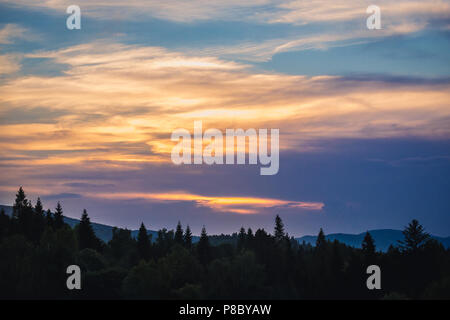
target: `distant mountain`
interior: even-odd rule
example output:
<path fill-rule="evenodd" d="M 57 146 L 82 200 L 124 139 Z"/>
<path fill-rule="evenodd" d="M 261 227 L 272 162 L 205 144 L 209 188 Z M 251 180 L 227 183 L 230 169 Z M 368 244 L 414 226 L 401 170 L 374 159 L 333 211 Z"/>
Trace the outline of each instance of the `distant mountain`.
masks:
<path fill-rule="evenodd" d="M 95 233 L 100 239 L 106 242 L 112 239 L 112 233 L 113 227 L 108 225 L 101 224 L 92 222 L 92 226 Z M 64 221 L 73 228 L 79 223 L 79 219 L 70 218 L 65 216 Z M 8 215 L 12 215 L 12 206 L 0 205 L 0 210 L 3 208 Z M 148 234 L 153 236 L 152 237 L 153 242 L 157 237 L 158 232 L 153 230 L 147 230 Z M 135 239 L 138 234 L 138 230 L 132 230 L 132 235 Z"/>
<path fill-rule="evenodd" d="M 402 231 L 398 230 L 390 229 L 381 229 L 377 230 L 368 230 L 374 240 L 377 250 L 386 251 L 391 244 L 396 245 L 398 244 L 397 240 L 402 240 L 403 236 Z M 350 234 L 338 233 L 326 235 L 326 239 L 332 241 L 337 240 L 340 242 L 353 247 L 360 248 L 366 232 L 358 234 Z M 307 235 L 296 239 L 300 243 L 304 242 L 315 246 L 317 236 L 311 236 Z M 431 236 L 435 239 L 443 244 L 445 248 L 450 248 L 450 237 L 445 237 Z"/>
<path fill-rule="evenodd" d="M 403 235 L 400 230 L 388 229 L 380 229 L 378 230 L 371 230 L 369 231 L 375 242 L 377 250 L 386 251 L 391 244 L 397 245 L 397 241 L 403 239 Z M 338 233 L 326 235 L 326 239 L 333 241 L 336 239 L 340 242 L 353 247 L 360 248 L 365 234 L 365 232 L 358 234 L 350 234 Z M 92 222 L 93 229 L 97 236 L 104 241 L 107 242 L 111 240 L 113 227 L 111 226 Z M 225 243 L 234 244 L 237 240 L 237 235 L 210 235 L 210 241 L 212 245 L 217 245 Z M 295 239 L 300 243 L 304 242 L 314 246 L 316 241 L 316 236 L 307 235 Z M 450 248 L 450 237 L 444 237 L 432 236 L 432 237 L 443 244 L 445 248 Z M 79 223 L 79 220 L 74 218 L 64 217 L 66 223 L 70 225 L 72 228 Z M 10 206 L 0 205 L 0 211 L 2 207 L 8 215 L 12 215 L 12 207 Z M 153 230 L 147 230 L 148 234 L 152 236 L 152 240 L 155 241 L 157 237 L 158 232 Z M 138 234 L 138 230 L 132 230 L 132 235 L 135 239 Z M 197 236 L 193 236 L 193 242 L 197 242 L 200 238 Z"/>

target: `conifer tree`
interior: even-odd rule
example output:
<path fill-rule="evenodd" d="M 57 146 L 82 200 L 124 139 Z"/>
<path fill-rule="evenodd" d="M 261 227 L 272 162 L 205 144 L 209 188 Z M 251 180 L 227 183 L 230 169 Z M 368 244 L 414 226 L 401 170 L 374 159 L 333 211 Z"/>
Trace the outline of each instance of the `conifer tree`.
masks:
<path fill-rule="evenodd" d="M 426 242 L 430 239 L 430 235 L 424 231 L 423 226 L 414 218 L 403 231 L 404 239 L 403 241 L 398 241 L 400 245 L 400 249 L 404 252 L 415 252 L 419 249 L 424 246 Z"/>
<path fill-rule="evenodd" d="M 187 225 L 184 236 L 184 244 L 187 249 L 191 249 L 192 245 L 192 234 L 189 225 Z"/>
<path fill-rule="evenodd" d="M 182 245 L 183 245 L 184 241 L 183 236 L 183 231 L 182 226 L 180 221 L 178 221 L 174 238 L 175 243 Z"/>
<path fill-rule="evenodd" d="M 210 251 L 211 249 L 208 236 L 206 230 L 205 226 L 203 226 L 198 244 L 197 245 L 197 251 L 199 259 L 200 262 L 204 265 L 205 265 L 209 262 L 210 258 Z"/>
<path fill-rule="evenodd" d="M 61 228 L 64 224 L 63 211 L 60 202 L 58 202 L 55 210 L 54 217 L 54 228 L 57 229 Z"/>
<path fill-rule="evenodd" d="M 46 222 L 48 227 L 52 227 L 53 229 L 54 225 L 54 222 L 53 215 L 50 210 L 49 208 L 46 213 Z"/>
<path fill-rule="evenodd" d="M 248 248 L 252 249 L 253 247 L 254 241 L 254 237 L 253 232 L 251 228 L 248 228 L 246 238 L 246 244 L 247 248 Z"/>
<path fill-rule="evenodd" d="M 142 222 L 140 227 L 139 230 L 137 240 L 137 246 L 139 254 L 141 259 L 147 260 L 150 256 L 150 252 L 151 246 L 149 237 L 147 231 L 143 222 Z"/>
<path fill-rule="evenodd" d="M 276 240 L 277 241 L 281 241 L 285 237 L 284 226 L 284 225 L 279 215 L 276 215 L 275 221 L 274 236 Z"/>
<path fill-rule="evenodd" d="M 45 228 L 46 222 L 42 203 L 39 197 L 38 198 L 36 204 L 34 208 L 34 213 L 32 217 L 32 222 L 33 220 L 31 239 L 37 244 L 40 240 Z"/>
<path fill-rule="evenodd" d="M 96 236 L 94 232 L 89 218 L 86 209 L 84 209 L 80 222 L 77 228 L 78 239 L 79 243 L 79 249 L 81 250 L 86 248 L 90 248 L 96 250 L 100 250 L 101 246 L 100 240 Z"/>
<path fill-rule="evenodd" d="M 44 216 L 44 212 L 43 208 L 42 203 L 39 197 L 38 198 L 34 209 L 35 212 L 38 216 L 42 217 Z"/>
<path fill-rule="evenodd" d="M 244 228 L 245 227 L 241 227 L 241 228 L 238 235 L 237 243 L 237 247 L 238 251 L 240 251 L 245 247 L 246 237 L 246 232 Z"/>
<path fill-rule="evenodd" d="M 26 199 L 26 195 L 22 187 L 22 185 L 17 192 L 15 202 L 13 206 L 13 217 L 18 218 L 24 208 L 27 207 L 28 203 L 28 200 Z"/>
<path fill-rule="evenodd" d="M 20 187 L 16 195 L 15 202 L 13 206 L 13 221 L 14 229 L 20 232 L 28 239 L 35 240 L 33 236 L 34 227 L 33 214 L 33 209 L 30 201 L 27 200 L 26 195 L 22 187 Z"/>
<path fill-rule="evenodd" d="M 367 231 L 363 240 L 362 245 L 362 250 L 366 259 L 372 259 L 375 255 L 376 249 L 374 241 L 372 237 L 368 231 Z"/>
<path fill-rule="evenodd" d="M 16 198 L 14 202 L 13 209 L 13 213 L 12 215 L 13 219 L 17 220 L 17 224 L 18 230 L 20 230 L 26 234 L 26 230 L 28 229 L 31 224 L 31 214 L 27 216 L 27 212 L 26 208 L 28 207 L 28 202 L 27 197 L 22 187 L 19 187 L 19 189 L 16 194 Z"/>
<path fill-rule="evenodd" d="M 320 228 L 320 230 L 316 240 L 316 248 L 319 249 L 323 249 L 326 245 L 327 242 L 326 241 L 325 235 L 322 228 Z"/>

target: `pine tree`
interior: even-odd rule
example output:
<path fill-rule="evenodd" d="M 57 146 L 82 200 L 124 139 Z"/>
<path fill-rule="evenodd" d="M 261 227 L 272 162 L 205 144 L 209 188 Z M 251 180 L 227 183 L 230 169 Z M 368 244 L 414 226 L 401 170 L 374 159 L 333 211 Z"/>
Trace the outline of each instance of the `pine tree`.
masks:
<path fill-rule="evenodd" d="M 22 187 L 20 187 L 16 195 L 15 202 L 13 206 L 13 228 L 17 231 L 23 234 L 27 239 L 36 240 L 33 236 L 34 232 L 33 209 L 30 201 L 27 200 L 26 195 Z"/>
<path fill-rule="evenodd" d="M 149 259 L 150 255 L 150 251 L 151 247 L 150 240 L 147 231 L 142 221 L 139 231 L 137 239 L 137 246 L 140 257 L 145 260 Z"/>
<path fill-rule="evenodd" d="M 276 240 L 276 241 L 280 241 L 284 239 L 285 235 L 284 229 L 284 225 L 279 215 L 276 215 L 275 221 L 274 236 Z"/>
<path fill-rule="evenodd" d="M 245 227 L 241 227 L 241 228 L 238 235 L 237 246 L 238 251 L 240 251 L 245 247 L 246 237 L 246 232 L 244 228 Z"/>
<path fill-rule="evenodd" d="M 325 236 L 325 235 L 322 228 L 320 228 L 320 230 L 316 240 L 316 248 L 318 249 L 322 249 L 326 246 L 327 242 Z"/>
<path fill-rule="evenodd" d="M 175 243 L 182 245 L 183 245 L 184 242 L 183 237 L 183 231 L 182 226 L 179 220 L 176 229 L 175 235 L 174 237 Z"/>
<path fill-rule="evenodd" d="M 43 208 L 42 203 L 39 197 L 38 198 L 34 209 L 35 213 L 41 217 L 45 216 L 44 215 L 44 211 Z"/>
<path fill-rule="evenodd" d="M 211 250 L 208 236 L 206 230 L 205 226 L 203 226 L 198 244 L 197 245 L 197 251 L 199 259 L 200 262 L 204 265 L 205 265 L 209 262 L 210 258 L 210 250 Z"/>
<path fill-rule="evenodd" d="M 192 245 L 192 234 L 189 225 L 187 225 L 184 236 L 184 244 L 186 248 L 191 249 Z"/>
<path fill-rule="evenodd" d="M 63 211 L 60 202 L 58 202 L 55 210 L 54 217 L 54 228 L 57 229 L 61 228 L 64 224 Z"/>
<path fill-rule="evenodd" d="M 79 245 L 79 249 L 81 250 L 86 248 L 90 248 L 96 250 L 101 250 L 101 242 L 96 236 L 94 232 L 89 218 L 86 209 L 84 209 L 79 225 L 77 226 L 77 230 Z"/>
<path fill-rule="evenodd" d="M 32 229 L 32 233 L 31 237 L 34 242 L 37 243 L 39 242 L 44 231 L 46 224 L 43 207 L 42 203 L 39 197 L 38 198 L 36 204 L 34 208 L 34 213 L 32 218 L 33 224 Z"/>
<path fill-rule="evenodd" d="M 400 249 L 405 252 L 415 252 L 425 245 L 426 242 L 430 239 L 430 235 L 424 231 L 423 226 L 414 218 L 408 225 L 403 232 L 404 237 L 404 241 L 398 241 L 400 245 Z"/>
<path fill-rule="evenodd" d="M 251 228 L 248 228 L 246 238 L 246 244 L 247 248 L 253 249 L 254 239 L 254 237 L 253 232 Z"/>
<path fill-rule="evenodd" d="M 365 257 L 370 259 L 374 257 L 375 255 L 376 249 L 374 241 L 372 237 L 368 231 L 367 231 L 363 240 L 362 245 L 362 250 L 365 256 Z"/>
<path fill-rule="evenodd" d="M 54 221 L 53 216 L 49 208 L 46 213 L 46 222 L 48 227 L 52 227 L 53 229 L 54 225 Z"/>
<path fill-rule="evenodd" d="M 28 204 L 28 200 L 26 199 L 26 195 L 22 187 L 22 185 L 17 192 L 15 202 L 13 206 L 13 217 L 18 218 L 24 208 L 26 208 Z"/>

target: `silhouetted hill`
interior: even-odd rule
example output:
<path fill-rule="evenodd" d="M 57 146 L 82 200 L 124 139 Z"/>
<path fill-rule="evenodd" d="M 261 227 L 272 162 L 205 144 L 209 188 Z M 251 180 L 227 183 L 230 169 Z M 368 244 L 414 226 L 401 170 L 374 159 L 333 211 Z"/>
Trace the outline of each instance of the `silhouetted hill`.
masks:
<path fill-rule="evenodd" d="M 386 251 L 391 244 L 397 245 L 397 241 L 403 239 L 402 231 L 391 229 L 381 229 L 377 230 L 371 230 L 369 231 L 375 241 L 377 250 Z M 360 248 L 365 234 L 365 232 L 358 234 L 350 234 L 338 233 L 326 235 L 327 240 L 333 241 L 336 239 L 340 242 L 353 247 Z M 97 236 L 104 241 L 107 242 L 112 239 L 112 226 L 92 222 L 93 229 Z M 217 245 L 225 243 L 234 244 L 237 240 L 237 234 L 225 235 L 210 235 L 210 243 L 213 245 Z M 304 242 L 314 246 L 316 241 L 316 236 L 307 235 L 295 239 L 300 243 Z M 450 237 L 445 237 L 431 236 L 435 239 L 441 242 L 445 248 L 450 248 Z M 72 228 L 79 223 L 79 220 L 74 218 L 64 217 L 66 223 L 70 225 Z M 12 207 L 10 206 L 0 205 L 0 209 L 3 208 L 8 215 L 12 215 Z M 152 234 L 152 240 L 155 241 L 159 232 L 152 230 L 147 230 L 149 235 Z M 137 238 L 138 230 L 132 230 L 132 236 Z M 197 242 L 200 238 L 197 236 L 193 236 L 193 243 Z"/>
<path fill-rule="evenodd" d="M 99 238 L 105 242 L 107 242 L 112 239 L 112 233 L 113 227 L 111 226 L 92 222 L 92 226 L 94 231 Z M 79 219 L 70 218 L 65 216 L 64 221 L 73 228 L 79 223 Z M 2 207 L 8 215 L 12 215 L 12 206 L 0 205 L 0 211 Z M 149 235 L 152 235 L 153 242 L 157 237 L 158 232 L 153 230 L 147 230 Z M 132 236 L 136 238 L 138 234 L 138 230 L 132 230 Z"/>
<path fill-rule="evenodd" d="M 396 245 L 398 240 L 402 240 L 403 236 L 402 231 L 398 230 L 390 229 L 380 229 L 378 230 L 369 230 L 369 232 L 375 241 L 376 246 L 377 250 L 386 251 L 391 244 Z M 326 239 L 332 241 L 336 239 L 340 242 L 353 247 L 360 248 L 365 234 L 365 232 L 358 234 L 350 234 L 338 233 L 326 235 Z M 316 241 L 317 236 L 308 236 L 310 235 L 296 238 L 301 244 L 304 241 L 314 246 Z M 450 237 L 445 237 L 431 236 L 435 239 L 439 241 L 443 244 L 445 248 L 450 248 Z"/>

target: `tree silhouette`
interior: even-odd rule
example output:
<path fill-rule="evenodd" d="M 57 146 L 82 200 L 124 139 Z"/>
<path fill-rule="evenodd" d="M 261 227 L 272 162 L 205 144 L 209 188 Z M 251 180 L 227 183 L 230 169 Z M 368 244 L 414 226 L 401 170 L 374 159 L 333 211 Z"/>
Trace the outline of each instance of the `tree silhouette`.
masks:
<path fill-rule="evenodd" d="M 246 247 L 252 249 L 253 247 L 254 241 L 254 237 L 253 232 L 251 228 L 248 228 L 246 238 Z"/>
<path fill-rule="evenodd" d="M 276 215 L 275 221 L 274 236 L 276 240 L 277 241 L 281 241 L 285 237 L 284 226 L 284 225 L 281 218 L 280 219 L 279 215 Z"/>
<path fill-rule="evenodd" d="M 43 217 L 44 216 L 44 212 L 43 208 L 42 203 L 39 197 L 38 196 L 36 204 L 34 209 L 36 214 Z"/>
<path fill-rule="evenodd" d="M 325 235 L 322 228 L 320 228 L 320 230 L 316 240 L 316 248 L 321 249 L 325 248 L 325 247 L 327 243 L 325 236 Z"/>
<path fill-rule="evenodd" d="M 96 236 L 94 232 L 89 218 L 86 209 L 84 209 L 80 222 L 77 229 L 79 245 L 80 249 L 90 248 L 96 250 L 100 250 L 101 245 L 99 240 Z"/>
<path fill-rule="evenodd" d="M 245 227 L 241 227 L 241 228 L 238 235 L 237 243 L 237 247 L 238 251 L 240 251 L 245 247 L 246 237 L 246 232 L 244 228 Z"/>
<path fill-rule="evenodd" d="M 376 249 L 375 243 L 372 237 L 368 231 L 367 231 L 362 242 L 362 252 L 363 252 L 366 263 L 373 263 L 374 257 L 375 257 Z"/>
<path fill-rule="evenodd" d="M 192 245 L 192 234 L 189 225 L 187 225 L 184 236 L 184 244 L 187 249 L 191 249 Z"/>
<path fill-rule="evenodd" d="M 367 231 L 363 240 L 362 245 L 362 250 L 365 254 L 370 255 L 374 255 L 376 250 L 375 242 L 374 241 L 370 233 Z"/>
<path fill-rule="evenodd" d="M 203 265 L 205 265 L 209 262 L 210 258 L 210 251 L 211 249 L 208 237 L 205 226 L 203 226 L 198 244 L 197 245 L 197 252 L 199 260 Z"/>
<path fill-rule="evenodd" d="M 20 187 L 16 195 L 15 202 L 13 206 L 13 228 L 15 228 L 23 234 L 26 238 L 35 242 L 37 241 L 36 236 L 35 229 L 35 222 L 33 209 L 30 201 L 27 200 L 26 195 L 22 187 Z"/>
<path fill-rule="evenodd" d="M 58 202 L 55 211 L 53 219 L 54 219 L 53 225 L 55 229 L 58 229 L 63 227 L 64 225 L 64 220 L 62 207 L 60 203 L 61 202 Z"/>
<path fill-rule="evenodd" d="M 276 219 L 274 235 L 270 234 L 263 229 L 257 229 L 254 235 L 250 227 L 246 233 L 244 227 L 231 235 L 208 236 L 204 226 L 199 242 L 192 245 L 192 234 L 188 225 L 182 238 L 185 248 L 178 244 L 182 230 L 180 222 L 176 231 L 164 229 L 158 231 L 158 239 L 154 244 L 142 222 L 135 240 L 131 230 L 114 227 L 112 231 L 112 239 L 106 244 L 97 238 L 87 213 L 83 211 L 80 223 L 73 228 L 63 223 L 60 228 L 53 228 L 53 216 L 49 209 L 45 218 L 42 202 L 38 199 L 34 208 L 26 198 L 25 192 L 20 187 L 14 202 L 14 217 L 9 217 L 0 207 L 0 299 L 111 299 L 126 298 L 183 299 L 389 299 L 397 298 L 420 299 L 448 298 L 450 278 L 450 251 L 436 240 L 432 240 L 415 219 L 403 231 L 405 238 L 399 247 L 390 246 L 388 252 L 376 251 L 374 240 L 368 231 L 365 235 L 360 249 L 348 246 L 335 240 L 331 243 L 326 238 L 322 228 L 317 236 L 316 247 L 304 242 L 300 244 L 285 233 L 281 219 Z M 366 287 L 366 266 L 374 263 L 383 267 L 383 290 L 368 291 Z M 69 291 L 66 286 L 66 267 L 75 263 L 82 268 L 82 291 Z"/>
<path fill-rule="evenodd" d="M 52 227 L 53 229 L 54 225 L 54 222 L 53 215 L 50 210 L 49 208 L 46 213 L 46 222 L 48 227 Z"/>
<path fill-rule="evenodd" d="M 427 241 L 429 240 L 430 236 L 429 234 L 425 232 L 423 226 L 414 218 L 403 231 L 404 239 L 403 241 L 398 241 L 400 245 L 401 250 L 405 252 L 417 252 L 420 248 L 424 246 Z"/>
<path fill-rule="evenodd" d="M 15 202 L 13 206 L 13 217 L 18 218 L 21 212 L 24 208 L 28 206 L 28 200 L 26 199 L 26 195 L 22 187 L 21 185 L 16 195 Z"/>
<path fill-rule="evenodd" d="M 175 242 L 181 245 L 183 245 L 184 241 L 183 236 L 183 231 L 182 226 L 180 221 L 179 220 L 176 229 L 174 238 Z"/>
<path fill-rule="evenodd" d="M 150 255 L 150 250 L 151 246 L 149 237 L 147 231 L 143 222 L 142 222 L 140 227 L 139 230 L 137 240 L 137 247 L 139 254 L 140 258 L 145 260 L 149 259 Z"/>

